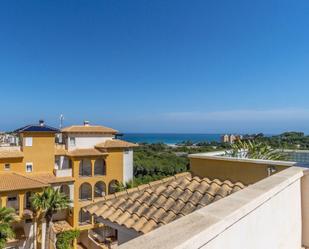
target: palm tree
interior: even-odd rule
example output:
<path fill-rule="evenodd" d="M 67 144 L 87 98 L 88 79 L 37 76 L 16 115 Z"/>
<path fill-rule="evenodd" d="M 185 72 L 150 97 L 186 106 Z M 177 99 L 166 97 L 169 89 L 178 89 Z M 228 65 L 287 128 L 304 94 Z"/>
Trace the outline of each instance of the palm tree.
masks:
<path fill-rule="evenodd" d="M 279 151 L 264 143 L 249 140 L 247 141 L 237 140 L 235 143 L 231 145 L 231 149 L 230 150 L 226 152 L 226 154 L 233 157 L 244 158 L 254 159 L 273 160 L 284 160 L 286 159 L 284 155 Z"/>
<path fill-rule="evenodd" d="M 15 220 L 14 216 L 15 212 L 14 209 L 10 208 L 9 208 L 4 207 L 0 208 L 0 249 L 3 249 L 8 239 L 16 237 L 15 236 L 14 232 L 11 226 L 11 223 Z"/>
<path fill-rule="evenodd" d="M 45 241 L 45 249 L 49 249 L 50 234 L 51 224 L 53 219 L 53 215 L 59 210 L 64 209 L 69 207 L 70 201 L 67 196 L 59 191 L 58 189 L 56 190 L 51 187 L 49 187 L 44 189 L 42 193 L 35 193 L 31 199 L 32 205 L 36 212 L 41 213 L 42 213 L 42 218 L 45 218 L 46 222 Z M 43 230 L 42 233 L 43 235 Z"/>

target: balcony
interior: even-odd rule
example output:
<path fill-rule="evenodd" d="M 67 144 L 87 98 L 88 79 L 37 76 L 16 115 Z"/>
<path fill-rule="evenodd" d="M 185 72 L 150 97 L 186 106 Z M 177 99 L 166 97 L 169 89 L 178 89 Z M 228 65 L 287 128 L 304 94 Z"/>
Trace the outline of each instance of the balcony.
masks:
<path fill-rule="evenodd" d="M 68 168 L 70 169 L 54 169 L 54 173 L 56 177 L 72 177 L 72 169 Z"/>

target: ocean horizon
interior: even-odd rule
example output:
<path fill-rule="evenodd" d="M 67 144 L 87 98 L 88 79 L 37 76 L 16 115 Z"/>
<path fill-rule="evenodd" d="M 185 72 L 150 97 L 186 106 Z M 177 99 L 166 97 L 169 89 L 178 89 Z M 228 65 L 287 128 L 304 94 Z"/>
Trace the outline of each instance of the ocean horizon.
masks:
<path fill-rule="evenodd" d="M 174 145 L 180 143 L 184 141 L 192 141 L 193 143 L 206 142 L 220 142 L 221 140 L 221 136 L 224 134 L 222 133 L 170 133 L 123 133 L 121 139 L 131 142 L 136 143 L 164 143 L 170 145 Z M 263 135 L 268 137 L 276 135 L 278 134 L 265 134 Z M 240 135 L 244 135 L 245 134 L 233 133 L 234 134 Z"/>
<path fill-rule="evenodd" d="M 184 141 L 191 141 L 195 143 L 202 142 L 210 142 L 214 141 L 216 142 L 220 142 L 221 136 L 223 134 L 200 134 L 178 133 L 180 134 L 174 133 L 124 133 L 122 137 L 122 139 L 130 142 L 137 143 L 156 143 L 175 144 L 180 143 Z"/>

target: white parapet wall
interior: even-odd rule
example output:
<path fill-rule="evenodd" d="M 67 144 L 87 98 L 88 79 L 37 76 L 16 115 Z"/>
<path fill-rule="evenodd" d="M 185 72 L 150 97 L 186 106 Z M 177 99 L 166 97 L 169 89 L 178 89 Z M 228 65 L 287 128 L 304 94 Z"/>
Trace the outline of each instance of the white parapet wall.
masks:
<path fill-rule="evenodd" d="M 133 149 L 128 149 L 124 151 L 123 156 L 123 182 L 126 183 L 132 180 L 133 178 Z"/>
<path fill-rule="evenodd" d="M 242 190 L 216 202 L 198 210 L 171 223 L 161 227 L 147 234 L 132 240 L 120 246 L 119 249 L 170 249 L 174 248 L 193 249 L 199 248 L 212 249 L 300 249 L 302 245 L 302 212 L 301 189 L 301 179 L 304 174 L 304 168 L 296 167 L 291 167 L 249 186 Z"/>
<path fill-rule="evenodd" d="M 302 231 L 303 239 L 303 246 L 306 246 L 304 247 L 309 248 L 309 170 L 307 171 L 306 171 L 303 178 L 302 179 L 302 221 L 303 233 Z"/>

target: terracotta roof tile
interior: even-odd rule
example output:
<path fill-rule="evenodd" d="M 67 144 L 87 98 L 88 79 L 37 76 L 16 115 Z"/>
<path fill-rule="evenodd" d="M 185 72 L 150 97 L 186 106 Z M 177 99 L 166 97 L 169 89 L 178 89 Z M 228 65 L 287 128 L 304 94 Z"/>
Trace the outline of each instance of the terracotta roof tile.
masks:
<path fill-rule="evenodd" d="M 112 134 L 116 134 L 118 131 L 114 129 L 107 127 L 103 126 L 89 125 L 74 125 L 72 126 L 66 127 L 61 130 L 61 132 L 66 133 L 95 133 Z"/>
<path fill-rule="evenodd" d="M 132 189 L 130 192 L 123 192 L 117 197 L 107 200 L 98 202 L 90 205 L 84 208 L 89 213 L 123 226 L 141 233 L 146 233 L 160 226 L 168 223 L 178 218 L 191 213 L 198 209 L 207 205 L 245 187 L 242 183 L 233 183 L 229 181 L 223 182 L 217 179 L 211 180 L 204 178 L 192 177 L 189 173 L 179 175 L 159 181 Z"/>
<path fill-rule="evenodd" d="M 20 149 L 19 147 L 12 147 L 8 146 L 10 147 L 0 147 L 0 159 L 9 158 L 21 158 L 23 157 L 23 153 Z"/>
<path fill-rule="evenodd" d="M 45 173 L 37 173 L 26 175 L 26 177 L 30 179 L 39 181 L 46 184 L 60 183 L 65 182 L 70 182 L 74 181 L 74 178 L 72 177 L 57 177 L 52 173 L 47 172 Z"/>
<path fill-rule="evenodd" d="M 0 179 L 1 177 L 0 186 L 0 192 L 18 190 L 29 189 L 33 189 L 46 187 L 49 185 L 46 183 L 44 183 L 38 180 L 32 179 L 24 175 L 18 174 L 19 173 L 7 172 L 3 172 L 5 173 L 0 173 Z"/>
<path fill-rule="evenodd" d="M 167 224 L 176 219 L 176 214 L 174 212 L 170 211 L 166 212 L 165 213 L 160 220 L 160 223 Z"/>
<path fill-rule="evenodd" d="M 138 147 L 138 145 L 134 143 L 132 143 L 125 141 L 117 139 L 109 139 L 111 140 L 106 140 L 105 142 L 97 144 L 95 147 L 98 148 L 103 149 L 120 148 L 129 148 Z"/>

